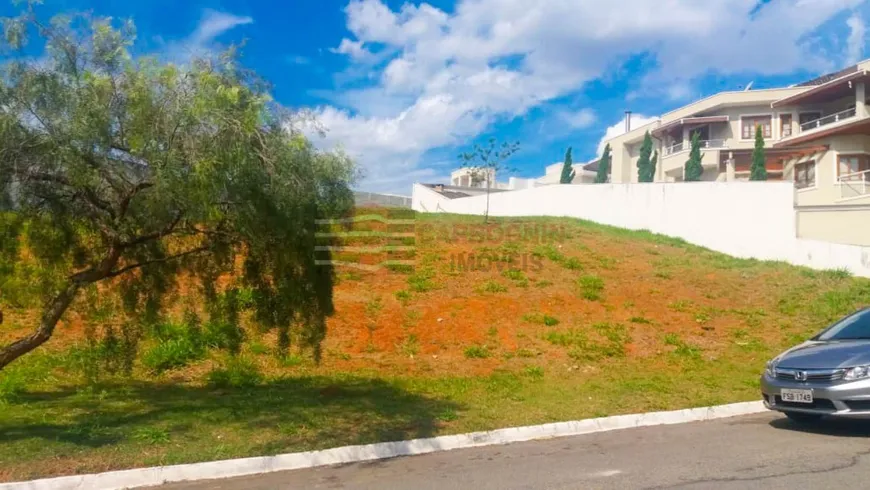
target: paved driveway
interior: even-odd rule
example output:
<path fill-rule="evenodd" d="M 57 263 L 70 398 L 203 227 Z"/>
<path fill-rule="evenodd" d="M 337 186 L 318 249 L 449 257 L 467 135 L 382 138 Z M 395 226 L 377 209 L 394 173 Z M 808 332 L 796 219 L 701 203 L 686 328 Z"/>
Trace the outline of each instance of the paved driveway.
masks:
<path fill-rule="evenodd" d="M 381 461 L 207 482 L 170 485 L 160 488 L 189 490 L 214 489 L 239 490 L 290 489 L 474 489 L 593 489 L 597 488 L 766 489 L 870 488 L 870 422 L 827 421 L 812 429 L 802 428 L 775 413 L 756 415 L 708 422 L 625 430 L 543 441 L 456 451 Z"/>

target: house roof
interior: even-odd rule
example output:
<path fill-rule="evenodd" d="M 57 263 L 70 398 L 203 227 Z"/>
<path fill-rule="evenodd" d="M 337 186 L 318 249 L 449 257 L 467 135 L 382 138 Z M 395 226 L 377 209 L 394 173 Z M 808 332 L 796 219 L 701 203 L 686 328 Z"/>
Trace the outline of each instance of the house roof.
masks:
<path fill-rule="evenodd" d="M 729 116 L 725 115 L 718 115 L 716 116 L 709 116 L 687 117 L 675 120 L 665 124 L 651 131 L 652 136 L 657 136 L 673 129 L 687 125 L 694 125 L 721 122 L 729 122 Z"/>
<path fill-rule="evenodd" d="M 585 164 L 581 167 L 582 169 L 587 171 L 596 172 L 598 171 L 600 159 L 597 159 Z"/>
<path fill-rule="evenodd" d="M 818 77 L 795 85 L 797 87 L 808 87 L 821 85 L 858 71 L 858 66 L 857 64 L 838 71 L 822 75 Z"/>
<path fill-rule="evenodd" d="M 856 70 L 813 86 L 809 90 L 780 99 L 770 104 L 772 108 L 780 107 L 788 105 L 793 105 L 797 103 L 814 103 L 827 101 L 847 96 L 853 93 L 850 83 L 854 80 L 864 79 L 868 77 L 868 72 L 865 70 Z"/>

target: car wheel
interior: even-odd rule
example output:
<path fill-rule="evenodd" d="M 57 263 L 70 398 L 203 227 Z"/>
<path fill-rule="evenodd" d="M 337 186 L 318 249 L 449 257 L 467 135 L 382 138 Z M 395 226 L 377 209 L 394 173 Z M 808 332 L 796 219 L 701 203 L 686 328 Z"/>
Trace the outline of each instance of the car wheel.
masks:
<path fill-rule="evenodd" d="M 787 417 L 792 421 L 797 423 L 806 424 L 817 422 L 821 419 L 822 415 L 816 414 L 796 412 L 784 412 Z"/>

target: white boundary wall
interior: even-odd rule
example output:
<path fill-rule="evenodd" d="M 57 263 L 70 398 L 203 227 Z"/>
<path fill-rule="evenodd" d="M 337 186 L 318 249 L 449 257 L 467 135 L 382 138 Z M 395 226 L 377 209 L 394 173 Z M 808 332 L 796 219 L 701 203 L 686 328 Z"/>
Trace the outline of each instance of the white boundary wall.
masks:
<path fill-rule="evenodd" d="M 558 185 L 490 194 L 490 216 L 560 216 L 580 218 L 604 224 L 631 229 L 646 229 L 656 233 L 683 238 L 689 242 L 737 257 L 784 261 L 818 269 L 845 268 L 857 275 L 870 277 L 870 248 L 801 239 L 796 237 L 795 201 L 793 184 L 789 182 L 686 182 L 669 183 L 574 185 Z M 451 200 L 424 186 L 415 183 L 412 198 L 412 209 L 423 212 L 445 212 L 461 214 L 484 214 L 486 195 Z"/>

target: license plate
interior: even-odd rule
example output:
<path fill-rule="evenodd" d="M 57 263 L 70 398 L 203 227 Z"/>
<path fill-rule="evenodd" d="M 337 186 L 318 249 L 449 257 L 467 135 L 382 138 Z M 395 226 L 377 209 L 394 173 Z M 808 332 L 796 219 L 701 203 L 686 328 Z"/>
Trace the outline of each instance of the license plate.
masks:
<path fill-rule="evenodd" d="M 787 402 L 811 404 L 813 403 L 813 395 L 811 390 L 793 389 L 781 389 L 781 397 L 782 401 Z"/>

